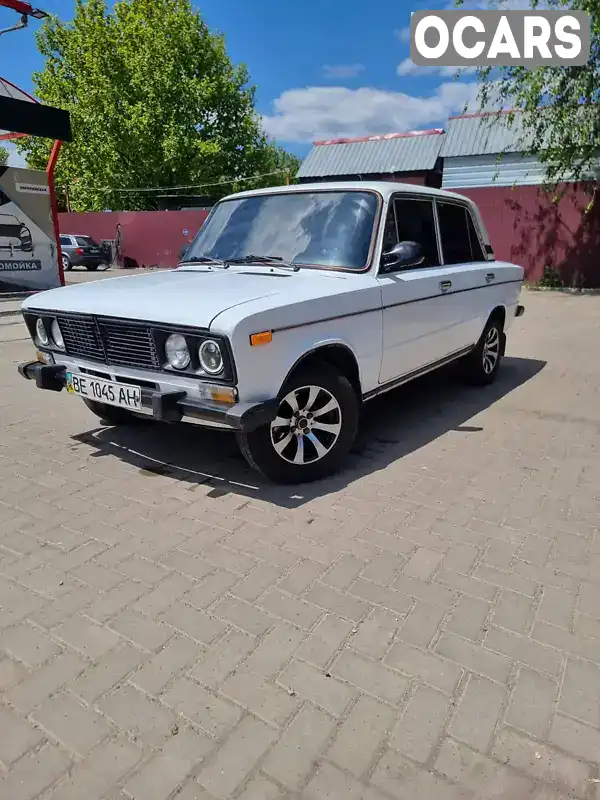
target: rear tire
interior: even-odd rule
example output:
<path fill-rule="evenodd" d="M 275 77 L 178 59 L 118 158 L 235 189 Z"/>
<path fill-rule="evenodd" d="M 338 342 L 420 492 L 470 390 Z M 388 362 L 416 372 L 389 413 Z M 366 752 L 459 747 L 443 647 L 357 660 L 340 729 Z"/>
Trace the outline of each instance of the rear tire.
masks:
<path fill-rule="evenodd" d="M 488 322 L 477 344 L 473 350 L 466 358 L 464 363 L 465 371 L 465 378 L 468 383 L 475 386 L 483 386 L 491 384 L 496 378 L 502 359 L 504 348 L 504 335 L 502 321 L 497 317 L 492 317 Z"/>
<path fill-rule="evenodd" d="M 69 259 L 66 255 L 62 255 L 62 261 L 63 271 L 69 271 L 72 269 L 72 265 Z"/>
<path fill-rule="evenodd" d="M 281 392 L 279 409 L 274 421 L 254 431 L 238 433 L 238 441 L 242 453 L 249 464 L 274 482 L 289 484 L 310 482 L 334 473 L 341 467 L 355 440 L 359 418 L 359 403 L 356 393 L 347 377 L 335 369 L 326 365 L 317 365 L 298 370 L 289 380 Z"/>
<path fill-rule="evenodd" d="M 121 408 L 83 398 L 84 403 L 92 413 L 98 417 L 103 421 L 113 425 L 134 424 L 140 420 L 131 412 Z"/>

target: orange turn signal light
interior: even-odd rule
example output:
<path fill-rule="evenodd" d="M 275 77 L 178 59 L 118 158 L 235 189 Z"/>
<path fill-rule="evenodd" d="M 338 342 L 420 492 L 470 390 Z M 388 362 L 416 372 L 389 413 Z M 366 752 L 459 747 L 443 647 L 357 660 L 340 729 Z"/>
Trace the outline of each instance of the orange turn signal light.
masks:
<path fill-rule="evenodd" d="M 257 346 L 267 344 L 271 342 L 273 337 L 272 331 L 265 331 L 257 333 L 250 335 L 250 342 L 251 346 Z"/>

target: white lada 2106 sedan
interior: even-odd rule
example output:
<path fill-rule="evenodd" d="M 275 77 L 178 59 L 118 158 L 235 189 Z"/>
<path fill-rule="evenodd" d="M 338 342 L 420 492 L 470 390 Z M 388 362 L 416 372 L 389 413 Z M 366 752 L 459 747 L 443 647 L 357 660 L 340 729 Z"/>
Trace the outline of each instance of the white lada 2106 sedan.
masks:
<path fill-rule="evenodd" d="M 235 431 L 247 461 L 276 482 L 311 481 L 334 471 L 345 459 L 355 438 L 361 405 L 367 400 L 449 362 L 461 359 L 466 377 L 474 384 L 488 384 L 496 377 L 504 351 L 506 331 L 524 309 L 518 303 L 524 275 L 523 267 L 496 261 L 476 206 L 463 196 L 427 188 L 386 182 L 342 182 L 261 189 L 228 196 L 215 206 L 177 269 L 55 289 L 34 295 L 23 303 L 23 314 L 38 352 L 38 361 L 20 365 L 19 372 L 42 388 L 77 395 L 100 419 L 120 425 L 140 416 L 171 422 L 188 422 Z"/>

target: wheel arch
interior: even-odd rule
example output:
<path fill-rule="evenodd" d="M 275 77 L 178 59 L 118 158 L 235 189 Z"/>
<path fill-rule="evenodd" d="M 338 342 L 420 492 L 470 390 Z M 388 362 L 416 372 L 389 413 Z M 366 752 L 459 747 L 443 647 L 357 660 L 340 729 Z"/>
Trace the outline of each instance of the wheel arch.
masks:
<path fill-rule="evenodd" d="M 507 311 L 505 306 L 501 304 L 497 304 L 490 312 L 484 326 L 483 331 L 490 321 L 495 320 L 499 321 L 502 327 L 501 334 L 501 354 L 504 355 L 506 348 L 506 343 L 507 339 L 506 334 L 506 327 Z"/>
<path fill-rule="evenodd" d="M 310 366 L 312 364 L 327 364 L 336 368 L 348 378 L 357 396 L 358 401 L 362 403 L 362 388 L 358 363 L 355 353 L 347 345 L 340 342 L 318 344 L 299 357 L 290 369 L 280 387 L 279 396 L 288 382 L 298 369 Z"/>
<path fill-rule="evenodd" d="M 504 329 L 506 321 L 506 307 L 501 304 L 497 304 L 491 311 L 486 322 L 486 323 L 493 319 L 497 319 L 501 322 L 503 330 Z"/>

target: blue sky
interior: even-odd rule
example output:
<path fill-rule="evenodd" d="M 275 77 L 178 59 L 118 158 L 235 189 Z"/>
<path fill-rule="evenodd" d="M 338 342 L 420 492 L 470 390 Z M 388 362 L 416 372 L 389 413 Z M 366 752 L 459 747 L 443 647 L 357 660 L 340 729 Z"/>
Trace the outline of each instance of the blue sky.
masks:
<path fill-rule="evenodd" d="M 443 126 L 448 116 L 462 111 L 466 103 L 474 104 L 475 86 L 469 74 L 456 81 L 448 71 L 414 67 L 409 59 L 409 47 L 406 34 L 412 10 L 448 7 L 448 0 L 343 0 L 306 0 L 302 3 L 284 3 L 273 0 L 203 0 L 195 4 L 210 27 L 225 34 L 229 55 L 236 62 L 246 62 L 257 91 L 257 108 L 264 118 L 265 130 L 284 146 L 303 157 L 314 139 L 384 133 Z M 40 24 L 33 20 L 28 30 L 8 34 L 0 39 L 0 75 L 32 91 L 31 73 L 43 65 L 35 44 L 34 30 Z M 39 0 L 40 7 L 67 20 L 72 17 L 74 0 Z M 17 15 L 0 8 L 0 25 L 13 24 Z M 486 0 L 469 0 L 470 7 L 486 7 Z M 511 7 L 521 4 L 522 0 L 507 0 Z"/>

